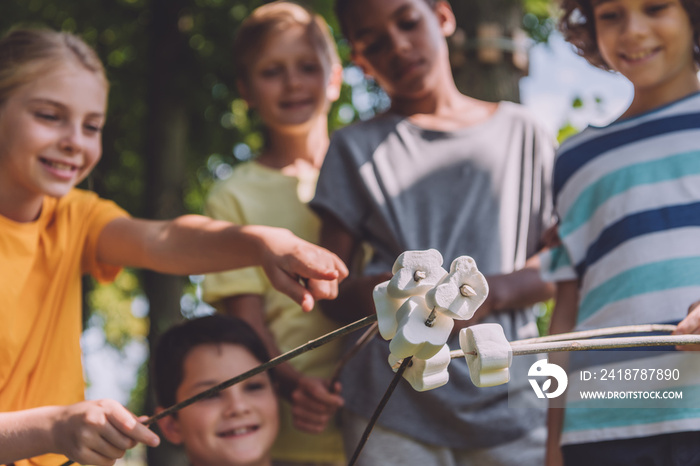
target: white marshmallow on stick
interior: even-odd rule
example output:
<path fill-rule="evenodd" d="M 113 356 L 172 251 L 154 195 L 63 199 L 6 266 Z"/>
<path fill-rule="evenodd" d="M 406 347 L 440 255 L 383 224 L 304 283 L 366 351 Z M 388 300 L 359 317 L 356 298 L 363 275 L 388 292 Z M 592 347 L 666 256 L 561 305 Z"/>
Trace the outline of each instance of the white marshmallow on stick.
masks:
<path fill-rule="evenodd" d="M 448 345 L 444 345 L 435 356 L 428 359 L 412 358 L 409 366 L 405 371 L 403 376 L 416 391 L 427 391 L 445 385 L 449 380 L 449 373 L 447 369 L 451 360 L 450 350 Z M 389 354 L 388 361 L 395 373 L 402 363 L 403 359 L 398 358 L 393 354 Z"/>
<path fill-rule="evenodd" d="M 430 326 L 425 323 L 431 316 L 431 311 L 427 306 L 425 300 L 422 296 L 412 296 L 400 307 L 397 313 L 397 331 L 390 343 L 390 351 L 398 358 L 413 356 L 423 359 L 429 359 L 439 352 L 446 343 L 454 324 L 453 319 L 436 312 Z"/>
<path fill-rule="evenodd" d="M 396 314 L 398 310 L 405 301 L 405 299 L 396 299 L 388 295 L 387 288 L 389 281 L 385 281 L 375 286 L 373 293 L 373 297 L 375 308 L 377 315 L 378 329 L 381 336 L 387 340 L 391 340 L 396 334 L 398 323 Z"/>
<path fill-rule="evenodd" d="M 461 320 L 469 320 L 485 300 L 489 291 L 488 284 L 485 278 L 479 271 L 474 260 L 468 256 L 462 256 L 457 258 L 452 262 L 449 273 L 433 288 L 428 291 L 425 296 L 428 306 L 454 319 Z"/>
<path fill-rule="evenodd" d="M 389 296 L 396 298 L 406 298 L 410 296 L 425 295 L 425 293 L 439 282 L 448 273 L 442 266 L 443 258 L 439 251 L 432 249 L 420 251 L 406 251 L 398 256 L 392 268 L 392 272 L 394 275 L 390 280 L 387 289 Z"/>
<path fill-rule="evenodd" d="M 502 328 L 499 324 L 491 323 L 485 323 L 463 328 L 460 332 L 459 337 L 460 345 L 469 368 L 470 378 L 476 387 L 486 387 L 504 384 L 508 382 L 510 378 L 509 368 L 512 362 L 512 348 L 504 333 Z"/>

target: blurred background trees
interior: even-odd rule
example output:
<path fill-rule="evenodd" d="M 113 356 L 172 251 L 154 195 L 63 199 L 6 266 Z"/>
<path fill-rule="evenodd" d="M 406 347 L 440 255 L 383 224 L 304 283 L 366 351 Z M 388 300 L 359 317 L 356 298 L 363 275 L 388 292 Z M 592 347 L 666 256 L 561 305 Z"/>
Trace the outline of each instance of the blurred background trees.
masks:
<path fill-rule="evenodd" d="M 85 186 L 118 203 L 135 216 L 150 218 L 169 218 L 187 212 L 200 213 L 206 193 L 216 179 L 226 177 L 234 164 L 252 158 L 263 144 L 259 125 L 235 90 L 230 47 L 238 25 L 250 11 L 265 1 L 257 0 L 1 0 L 0 34 L 15 26 L 46 26 L 78 34 L 97 50 L 105 65 L 111 85 L 108 120 L 103 137 L 104 156 Z M 545 41 L 552 29 L 551 0 L 451 0 L 458 20 L 458 33 L 450 39 L 451 55 L 456 79 L 462 92 L 488 100 L 519 100 L 518 80 L 528 72 L 527 49 L 532 40 Z M 107 344 L 122 350 L 132 341 L 151 342 L 168 326 L 201 310 L 196 291 L 197 277 L 172 277 L 149 272 L 127 271 L 112 285 L 99 287 L 86 278 L 85 324 L 102 328 Z M 385 95 L 348 62 L 349 48 L 341 36 L 332 12 L 333 0 L 310 0 L 305 3 L 323 15 L 330 24 L 346 67 L 341 98 L 333 105 L 329 118 L 331 130 L 387 108 L 389 102 Z M 129 407 L 139 413 L 153 413 L 153 401 L 147 388 L 147 367 L 142 369 Z M 178 452 L 165 447 L 149 453 L 149 464 L 175 466 L 186 463 Z"/>

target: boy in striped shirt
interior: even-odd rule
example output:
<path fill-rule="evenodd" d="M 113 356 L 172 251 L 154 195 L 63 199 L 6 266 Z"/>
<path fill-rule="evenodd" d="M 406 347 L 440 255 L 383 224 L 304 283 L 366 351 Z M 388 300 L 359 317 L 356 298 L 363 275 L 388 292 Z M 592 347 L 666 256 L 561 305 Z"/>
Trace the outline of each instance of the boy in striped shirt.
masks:
<path fill-rule="evenodd" d="M 564 143 L 559 150 L 554 171 L 554 197 L 559 218 L 558 233 L 561 244 L 543 255 L 542 268 L 545 277 L 557 282 L 556 302 L 550 332 L 555 333 L 628 324 L 679 323 L 677 333 L 700 333 L 700 166 L 700 84 L 697 77 L 699 52 L 700 6 L 695 0 L 562 0 L 564 14 L 559 25 L 567 38 L 591 64 L 621 73 L 634 85 L 634 99 L 620 119 L 605 127 L 590 127 Z M 617 409 L 578 408 L 575 401 L 568 400 L 566 410 L 550 408 L 547 464 L 585 465 L 628 464 L 700 464 L 700 410 L 670 403 L 667 408 Z M 685 394 L 700 400 L 699 353 L 661 351 L 640 353 L 639 366 L 677 368 L 684 374 Z"/>

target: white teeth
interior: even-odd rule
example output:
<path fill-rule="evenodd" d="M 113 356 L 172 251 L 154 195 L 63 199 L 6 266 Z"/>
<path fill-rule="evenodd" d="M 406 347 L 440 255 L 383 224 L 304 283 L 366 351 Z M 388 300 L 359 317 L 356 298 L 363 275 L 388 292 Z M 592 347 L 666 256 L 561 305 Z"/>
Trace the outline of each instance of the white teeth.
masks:
<path fill-rule="evenodd" d="M 634 60 L 634 61 L 643 59 L 651 55 L 653 51 L 642 51 L 644 52 L 631 53 L 625 54 L 626 58 L 630 60 Z"/>
<path fill-rule="evenodd" d="M 73 165 L 66 164 L 64 163 L 47 160 L 45 160 L 45 163 L 53 168 L 55 168 L 61 170 L 69 170 L 73 171 L 74 167 Z"/>
<path fill-rule="evenodd" d="M 253 427 L 241 427 L 243 428 L 238 428 L 219 434 L 221 436 L 234 436 L 246 434 L 255 430 Z"/>

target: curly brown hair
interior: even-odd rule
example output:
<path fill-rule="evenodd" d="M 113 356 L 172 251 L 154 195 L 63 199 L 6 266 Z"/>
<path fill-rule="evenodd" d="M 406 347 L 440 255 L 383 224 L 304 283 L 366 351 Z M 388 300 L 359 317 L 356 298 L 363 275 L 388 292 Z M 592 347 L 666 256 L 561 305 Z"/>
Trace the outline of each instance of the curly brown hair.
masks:
<path fill-rule="evenodd" d="M 605 62 L 599 51 L 596 39 L 596 32 L 592 0 L 560 0 L 560 5 L 563 13 L 558 22 L 558 26 L 565 39 L 575 47 L 577 53 L 593 65 L 606 70 L 611 69 Z M 696 66 L 700 66 L 700 0 L 679 0 L 688 14 L 694 33 L 694 48 L 693 52 Z"/>

